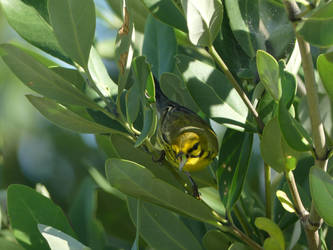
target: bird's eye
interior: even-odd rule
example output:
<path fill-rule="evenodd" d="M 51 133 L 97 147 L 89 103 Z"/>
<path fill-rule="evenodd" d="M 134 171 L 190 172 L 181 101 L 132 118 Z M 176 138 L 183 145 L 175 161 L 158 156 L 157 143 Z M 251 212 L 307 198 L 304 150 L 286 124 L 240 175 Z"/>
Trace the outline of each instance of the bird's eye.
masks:
<path fill-rule="evenodd" d="M 199 143 L 200 142 L 195 143 L 187 152 L 189 154 L 194 151 L 198 149 Z"/>

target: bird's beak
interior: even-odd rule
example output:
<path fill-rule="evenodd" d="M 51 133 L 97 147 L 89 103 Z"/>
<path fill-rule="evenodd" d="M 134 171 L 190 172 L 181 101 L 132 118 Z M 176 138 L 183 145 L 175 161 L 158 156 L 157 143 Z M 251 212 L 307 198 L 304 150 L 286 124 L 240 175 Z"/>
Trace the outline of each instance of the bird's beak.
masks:
<path fill-rule="evenodd" d="M 179 170 L 182 171 L 184 166 L 185 166 L 186 162 L 187 162 L 187 158 L 185 154 L 182 152 L 178 154 L 177 157 L 178 159 L 178 156 L 181 160 L 179 164 Z"/>

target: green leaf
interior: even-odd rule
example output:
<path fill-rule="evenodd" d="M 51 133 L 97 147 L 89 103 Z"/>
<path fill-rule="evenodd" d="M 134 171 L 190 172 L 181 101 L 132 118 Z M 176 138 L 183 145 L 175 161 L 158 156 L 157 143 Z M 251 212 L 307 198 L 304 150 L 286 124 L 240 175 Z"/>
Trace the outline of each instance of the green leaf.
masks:
<path fill-rule="evenodd" d="M 296 158 L 298 155 L 298 153 L 292 150 L 285 141 L 281 133 L 278 120 L 276 117 L 269 121 L 266 125 L 264 129 L 260 143 L 260 148 L 261 154 L 265 162 L 269 165 L 276 171 L 280 173 L 287 169 L 287 165 L 292 158 Z"/>
<path fill-rule="evenodd" d="M 13 231 L 16 238 L 24 248 L 33 250 L 38 249 L 49 249 L 48 244 L 47 243 L 38 230 L 37 225 L 40 224 L 47 224 L 73 237 L 75 237 L 74 233 L 69 224 L 63 212 L 60 207 L 56 205 L 49 199 L 38 193 L 32 189 L 26 186 L 17 184 L 11 184 L 8 189 L 8 195 L 7 199 L 8 205 L 8 211 Z"/>
<path fill-rule="evenodd" d="M 277 58 L 281 57 L 286 53 L 286 49 L 293 43 L 294 37 L 292 25 L 290 23 L 283 5 L 277 1 L 241 0 L 227 0 L 225 3 L 227 12 L 230 22 L 230 26 L 233 34 L 241 47 L 250 58 L 254 58 L 257 50 L 267 50 Z"/>
<path fill-rule="evenodd" d="M 38 228 L 40 232 L 47 241 L 51 250 L 59 250 L 57 249 L 66 250 L 88 250 L 91 249 L 87 247 L 75 239 L 68 235 L 50 226 L 45 225 L 41 224 L 38 224 Z"/>
<path fill-rule="evenodd" d="M 152 155 L 139 148 L 134 148 L 134 142 L 126 137 L 121 135 L 113 134 L 110 141 L 118 154 L 117 158 L 120 158 L 132 161 L 147 167 L 157 178 L 161 179 L 170 184 L 176 187 L 181 190 L 183 190 L 183 185 L 185 183 L 180 181 L 175 178 L 175 167 L 167 165 L 161 166 L 161 163 L 154 161 Z"/>
<path fill-rule="evenodd" d="M 175 35 L 173 29 L 169 26 L 159 21 L 150 15 L 147 20 L 145 29 L 143 47 L 142 54 L 146 56 L 148 61 L 152 66 L 152 71 L 156 77 L 160 77 L 163 72 L 173 72 L 175 63 L 175 57 L 177 46 Z M 171 4 L 172 5 L 171 1 L 167 1 Z"/>
<path fill-rule="evenodd" d="M 95 249 L 96 249 L 96 245 L 94 248 L 94 234 L 97 232 L 93 232 L 94 228 L 93 225 L 95 218 L 96 202 L 97 194 L 96 190 L 97 186 L 90 177 L 86 177 L 80 184 L 79 190 L 71 204 L 69 212 L 69 217 L 74 229 L 78 236 L 78 239 L 83 243 Z"/>
<path fill-rule="evenodd" d="M 304 39 L 313 45 L 321 47 L 327 47 L 333 45 L 333 35 L 331 31 L 331 28 L 333 24 L 333 2 L 328 2 L 315 10 L 310 17 L 307 17 L 304 22 L 301 22 L 297 29 L 300 35 L 304 37 Z"/>
<path fill-rule="evenodd" d="M 281 131 L 285 140 L 291 148 L 295 149 L 294 150 L 303 152 L 304 151 L 308 151 L 312 149 L 312 140 L 311 138 L 299 122 L 294 119 L 290 114 L 284 105 L 280 103 L 279 105 L 279 109 L 278 118 Z"/>
<path fill-rule="evenodd" d="M 189 57 L 181 55 L 177 57 L 179 59 L 178 68 L 182 74 L 184 79 L 187 83 L 187 87 L 194 100 L 206 115 L 210 118 L 229 127 L 242 131 L 246 128 L 250 129 L 254 129 L 251 125 L 247 123 L 248 109 L 236 91 L 228 81 L 224 74 L 209 65 Z"/>
<path fill-rule="evenodd" d="M 272 238 L 267 238 L 266 240 L 265 238 L 264 245 L 265 246 L 263 246 L 265 250 L 282 250 L 282 249 L 279 244 L 279 243 L 276 239 Z"/>
<path fill-rule="evenodd" d="M 282 91 L 281 101 L 288 109 L 292 105 L 294 98 L 296 94 L 296 90 L 297 86 L 296 83 L 296 79 L 294 75 L 285 70 L 285 66 L 283 62 L 279 60 L 280 70 L 281 85 Z"/>
<path fill-rule="evenodd" d="M 285 243 L 283 234 L 281 230 L 274 222 L 267 218 L 263 217 L 257 217 L 255 221 L 255 223 L 256 227 L 267 232 L 270 236 L 272 238 L 273 238 L 276 243 L 278 243 L 279 248 L 276 249 L 279 249 L 284 250 L 285 248 Z M 266 244 L 269 244 L 271 247 L 271 242 L 270 242 Z M 275 249 L 277 248 L 272 248 Z"/>
<path fill-rule="evenodd" d="M 88 69 L 94 82 L 94 83 L 101 93 L 106 97 L 110 97 L 117 94 L 118 92 L 118 86 L 114 83 L 110 77 L 104 64 L 101 58 L 94 47 L 91 47 L 91 49 L 88 64 Z"/>
<path fill-rule="evenodd" d="M 194 111 L 197 111 L 198 109 L 197 105 L 192 98 L 184 83 L 180 78 L 180 77 L 175 74 L 171 73 L 163 73 L 160 78 L 160 86 L 162 90 L 162 91 L 169 99 L 173 101 Z"/>
<path fill-rule="evenodd" d="M 276 193 L 276 195 L 284 209 L 287 211 L 291 213 L 295 213 L 295 209 L 293 204 L 290 200 L 286 193 L 281 190 L 278 190 Z"/>
<path fill-rule="evenodd" d="M 224 216 L 226 215 L 225 211 L 225 207 L 222 202 L 218 191 L 215 187 L 209 186 L 207 187 L 199 188 L 200 198 L 210 207 L 215 211 L 219 213 L 220 215 Z"/>
<path fill-rule="evenodd" d="M 260 50 L 258 50 L 256 56 L 257 54 L 257 66 L 260 79 L 266 89 L 277 102 L 281 97 L 282 93 L 281 81 L 279 73 L 279 66 L 276 60 L 271 55 L 264 51 Z"/>
<path fill-rule="evenodd" d="M 36 1 L 12 0 L 1 0 L 2 10 L 6 16 L 9 23 L 20 36 L 27 41 L 37 47 L 54 56 L 66 61 L 70 63 L 70 59 L 66 56 L 64 51 L 60 46 L 53 32 L 53 30 L 49 23 L 49 16 L 47 10 L 47 0 Z"/>
<path fill-rule="evenodd" d="M 64 106 L 49 99 L 45 98 L 38 97 L 30 95 L 27 95 L 28 100 L 33 104 L 36 109 L 49 120 L 57 125 L 61 127 L 81 133 L 90 133 L 94 134 L 105 133 L 120 133 L 122 132 L 104 126 L 83 118 L 77 114 L 72 111 L 68 109 Z"/>
<path fill-rule="evenodd" d="M 209 230 L 204 236 L 202 240 L 204 246 L 206 250 L 215 250 L 228 249 L 230 242 L 228 238 L 228 237 L 225 236 L 223 232 L 216 230 Z"/>
<path fill-rule="evenodd" d="M 329 174 L 318 167 L 314 166 L 310 169 L 310 186 L 311 196 L 314 202 L 316 210 L 319 214 L 329 226 L 333 226 L 333 215 L 331 211 L 333 204 L 333 178 Z"/>
<path fill-rule="evenodd" d="M 106 161 L 106 174 L 110 184 L 124 193 L 159 205 L 196 219 L 210 224 L 216 226 L 217 222 L 210 209 L 205 204 L 191 196 L 186 194 L 169 184 L 157 178 L 147 169 L 141 165 L 131 161 L 112 158 Z"/>
<path fill-rule="evenodd" d="M 1 237 L 0 240 L 0 247 L 1 249 L 10 250 L 24 250 L 24 248 L 16 242 L 11 240 L 7 239 Z"/>
<path fill-rule="evenodd" d="M 250 247 L 239 242 L 236 242 L 232 244 L 228 249 L 229 250 L 249 250 L 253 248 L 250 248 Z"/>
<path fill-rule="evenodd" d="M 54 72 L 34 59 L 34 58 L 18 48 L 10 44 L 2 44 L 0 48 L 3 53 L 2 58 L 7 65 L 20 80 L 27 86 L 33 90 L 49 98 L 51 98 L 63 103 L 87 107 L 94 109 L 100 109 L 95 103 L 90 100 L 81 92 L 70 83 Z"/>
<path fill-rule="evenodd" d="M 219 157 L 219 166 L 221 166 L 217 171 L 218 185 L 221 198 L 222 201 L 225 206 L 227 211 L 231 211 L 232 207 L 238 199 L 241 193 L 243 187 L 249 164 L 249 161 L 252 151 L 253 134 L 243 133 L 228 129 L 224 136 Z"/>
<path fill-rule="evenodd" d="M 143 128 L 140 135 L 137 140 L 135 144 L 135 147 L 139 147 L 144 141 L 146 139 L 153 135 L 156 129 L 157 123 L 157 118 L 156 109 L 152 109 L 151 107 L 144 107 L 144 121 Z"/>
<path fill-rule="evenodd" d="M 127 20 L 125 16 L 124 18 L 126 23 L 123 23 L 123 27 L 118 31 L 115 44 L 115 60 L 117 63 L 119 69 L 118 92 L 118 96 L 120 96 L 126 85 L 131 68 L 132 59 L 133 59 L 135 39 L 135 28 L 132 21 L 133 17 L 131 14 Z M 135 2 L 140 4 L 140 1 L 126 1 L 130 5 Z M 129 26 L 129 28 L 122 28 Z M 126 8 L 130 8 L 128 5 Z M 119 2 L 121 1 L 116 1 Z"/>
<path fill-rule="evenodd" d="M 263 34 L 259 33 L 259 21 L 258 0 L 253 1 L 241 0 L 226 0 L 225 3 L 227 12 L 230 22 L 230 26 L 232 30 L 235 37 L 243 49 L 247 54 L 251 58 L 255 57 L 257 50 L 261 49 L 265 49 Z"/>
<path fill-rule="evenodd" d="M 182 5 L 187 22 L 187 26 L 189 31 L 189 38 L 192 43 L 196 46 L 211 46 L 219 32 L 222 23 L 223 15 L 223 8 L 222 3 L 218 0 L 207 0 L 203 1 L 187 0 L 181 0 Z"/>
<path fill-rule="evenodd" d="M 93 42 L 96 22 L 95 7 L 93 0 L 86 0 L 83 5 L 81 0 L 48 0 L 48 9 L 51 23 L 58 41 L 61 46 L 70 57 L 74 61 L 84 68 L 87 67 L 90 50 Z"/>
<path fill-rule="evenodd" d="M 180 9 L 172 2 L 174 1 L 164 0 L 141 0 L 149 10 L 153 16 L 154 16 L 159 19 L 163 22 L 171 26 L 181 30 L 185 32 L 187 32 L 186 21 Z"/>
<path fill-rule="evenodd" d="M 169 210 L 147 202 L 141 201 L 141 218 L 140 233 L 143 238 L 149 245 L 155 249 L 202 249 L 201 245 L 188 228 L 184 224 L 177 215 Z M 136 199 L 128 197 L 128 206 L 129 212 L 133 222 L 137 225 L 137 204 Z"/>
<path fill-rule="evenodd" d="M 137 56 L 133 61 L 133 68 L 135 75 L 135 82 L 133 87 L 132 85 L 132 89 L 134 87 L 137 92 L 135 94 L 139 96 L 140 99 L 142 104 L 145 104 L 145 92 L 147 85 L 151 84 L 152 80 L 151 72 L 150 70 L 150 66 L 146 60 L 147 59 L 143 56 Z M 153 98 L 155 98 L 154 95 Z"/>
<path fill-rule="evenodd" d="M 333 52 L 325 54 L 323 54 L 319 55 L 317 59 L 317 67 L 320 77 L 328 95 L 329 95 L 330 99 L 333 100 Z"/>
<path fill-rule="evenodd" d="M 148 18 L 149 13 L 148 9 L 146 7 L 142 2 L 143 1 L 131 0 L 127 0 L 126 2 L 126 6 L 132 21 L 134 23 L 135 27 L 140 33 L 144 33 L 144 29 L 147 16 Z M 106 1 L 120 20 L 123 18 L 123 1 L 115 0 L 106 0 Z"/>

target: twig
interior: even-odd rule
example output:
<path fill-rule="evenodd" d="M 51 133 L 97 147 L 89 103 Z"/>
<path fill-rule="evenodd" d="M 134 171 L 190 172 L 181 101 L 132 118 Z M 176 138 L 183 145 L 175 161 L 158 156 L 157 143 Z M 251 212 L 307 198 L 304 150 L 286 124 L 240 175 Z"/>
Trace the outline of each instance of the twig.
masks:
<path fill-rule="evenodd" d="M 266 217 L 270 219 L 272 219 L 272 200 L 271 183 L 271 170 L 270 166 L 265 163 L 264 165 L 265 179 L 265 190 L 266 208 Z"/>
<path fill-rule="evenodd" d="M 208 47 L 208 51 L 228 79 L 240 96 L 245 104 L 253 115 L 258 125 L 260 135 L 262 132 L 264 127 L 264 123 L 263 122 L 260 118 L 258 113 L 255 109 L 245 93 L 231 73 L 227 66 L 219 55 L 215 49 L 213 45 L 212 45 Z"/>

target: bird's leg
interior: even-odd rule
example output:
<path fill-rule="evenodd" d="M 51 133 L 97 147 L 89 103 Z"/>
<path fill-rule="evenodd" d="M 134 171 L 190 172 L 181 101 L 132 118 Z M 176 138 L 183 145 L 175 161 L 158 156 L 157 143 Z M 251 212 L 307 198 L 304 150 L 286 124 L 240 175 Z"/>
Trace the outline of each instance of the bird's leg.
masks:
<path fill-rule="evenodd" d="M 193 193 L 192 195 L 197 199 L 200 200 L 200 195 L 197 184 L 196 184 L 194 180 L 191 176 L 189 172 L 185 172 L 189 179 L 192 185 L 192 189 Z"/>
<path fill-rule="evenodd" d="M 154 156 L 152 158 L 153 161 L 156 162 L 162 162 L 165 158 L 166 153 L 165 152 L 163 149 L 160 153 L 160 155 L 156 160 Z"/>
<path fill-rule="evenodd" d="M 192 194 L 196 199 L 200 199 L 200 194 L 198 190 L 198 186 L 197 185 L 191 176 L 189 172 L 185 171 L 183 171 L 183 167 L 184 167 L 188 159 L 187 159 L 186 155 L 182 154 L 181 154 L 178 156 L 182 158 L 181 159 L 179 166 L 179 170 L 184 172 L 188 177 L 191 183 L 192 187 L 193 194 L 192 192 Z"/>

